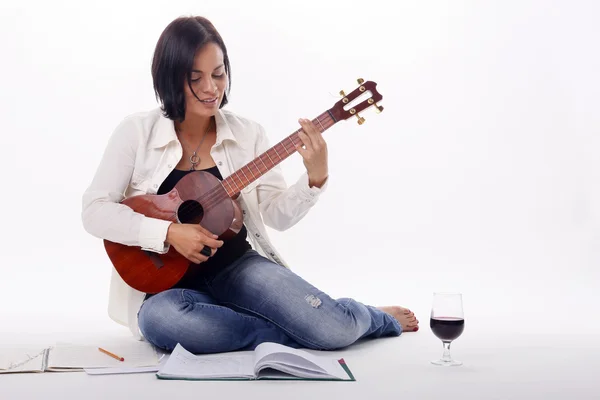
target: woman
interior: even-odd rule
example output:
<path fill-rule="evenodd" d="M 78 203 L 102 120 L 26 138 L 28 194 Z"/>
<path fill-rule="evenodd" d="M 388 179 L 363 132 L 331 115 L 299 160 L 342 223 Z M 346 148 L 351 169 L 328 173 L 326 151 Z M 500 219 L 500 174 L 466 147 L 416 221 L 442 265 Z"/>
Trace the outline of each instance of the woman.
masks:
<path fill-rule="evenodd" d="M 111 137 L 92 183 L 84 194 L 82 218 L 85 229 L 93 236 L 163 254 L 172 246 L 191 262 L 204 266 L 197 274 L 188 273 L 174 288 L 152 295 L 146 295 L 128 286 L 113 269 L 108 314 L 116 321 L 129 327 L 134 335 L 166 350 L 172 350 L 177 343 L 195 354 L 252 349 L 261 342 L 270 341 L 290 346 L 326 350 L 344 348 L 360 339 L 399 335 L 404 331 L 417 331 L 418 321 L 410 310 L 395 306 L 376 308 L 347 298 L 334 300 L 292 272 L 269 241 L 265 225 L 281 231 L 293 226 L 312 208 L 328 183 L 327 145 L 315 125 L 304 119 L 300 120 L 302 146 L 297 148 L 307 170 L 294 185 L 287 187 L 278 166 L 241 191 L 238 199 L 244 214 L 244 226 L 236 237 L 224 242 L 198 224 L 174 223 L 145 216 L 120 203 L 124 198 L 140 194 L 163 194 L 169 192 L 182 177 L 195 170 L 207 171 L 221 180 L 271 147 L 261 124 L 222 109 L 227 103 L 231 74 L 227 50 L 219 34 L 209 21 L 201 17 L 177 18 L 164 30 L 156 46 L 152 66 L 155 93 L 161 104 L 161 108 L 132 115 L 123 120 Z"/>

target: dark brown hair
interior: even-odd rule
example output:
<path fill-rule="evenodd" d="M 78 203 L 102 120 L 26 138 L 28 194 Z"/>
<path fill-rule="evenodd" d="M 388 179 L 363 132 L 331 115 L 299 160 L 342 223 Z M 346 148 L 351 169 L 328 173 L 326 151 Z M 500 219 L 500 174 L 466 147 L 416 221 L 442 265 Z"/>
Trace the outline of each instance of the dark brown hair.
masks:
<path fill-rule="evenodd" d="M 220 105 L 220 109 L 228 103 L 227 97 L 231 84 L 230 64 L 226 47 L 220 35 L 211 22 L 205 18 L 197 16 L 195 17 L 179 17 L 171 22 L 162 33 L 157 43 L 152 61 L 152 75 L 155 94 L 160 103 L 164 116 L 172 120 L 182 122 L 185 117 L 186 106 L 185 101 L 184 84 L 188 85 L 193 94 L 197 97 L 191 86 L 191 77 L 195 56 L 198 50 L 208 43 L 216 43 L 223 51 L 225 71 L 229 79 L 228 87 Z"/>

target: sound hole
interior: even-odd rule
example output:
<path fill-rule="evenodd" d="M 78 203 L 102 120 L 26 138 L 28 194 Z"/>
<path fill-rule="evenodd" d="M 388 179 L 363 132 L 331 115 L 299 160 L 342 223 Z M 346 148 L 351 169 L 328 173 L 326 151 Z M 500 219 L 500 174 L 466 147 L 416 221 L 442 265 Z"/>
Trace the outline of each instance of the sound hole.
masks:
<path fill-rule="evenodd" d="M 181 223 L 194 223 L 196 224 L 201 222 L 204 212 L 202 205 L 198 202 L 194 200 L 185 200 L 181 205 L 178 210 L 177 214 L 178 218 Z"/>

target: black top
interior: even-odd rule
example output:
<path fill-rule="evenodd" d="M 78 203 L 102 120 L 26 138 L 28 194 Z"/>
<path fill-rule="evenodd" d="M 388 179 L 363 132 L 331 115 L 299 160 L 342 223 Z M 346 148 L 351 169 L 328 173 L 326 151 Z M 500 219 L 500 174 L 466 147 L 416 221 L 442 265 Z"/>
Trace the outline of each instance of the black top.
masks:
<path fill-rule="evenodd" d="M 191 263 L 191 267 L 178 283 L 173 288 L 183 288 L 196 289 L 201 280 L 200 278 L 207 273 L 213 272 L 230 264 L 243 255 L 247 250 L 251 249 L 251 245 L 247 240 L 247 231 L 244 224 L 239 233 L 234 237 L 224 242 L 223 246 L 220 247 L 215 254 L 206 261 L 198 265 Z M 165 194 L 172 190 L 179 180 L 189 173 L 195 171 L 185 171 L 174 169 L 163 182 L 158 190 L 157 194 Z M 224 179 L 216 166 L 202 171 L 210 173 L 220 180 Z"/>

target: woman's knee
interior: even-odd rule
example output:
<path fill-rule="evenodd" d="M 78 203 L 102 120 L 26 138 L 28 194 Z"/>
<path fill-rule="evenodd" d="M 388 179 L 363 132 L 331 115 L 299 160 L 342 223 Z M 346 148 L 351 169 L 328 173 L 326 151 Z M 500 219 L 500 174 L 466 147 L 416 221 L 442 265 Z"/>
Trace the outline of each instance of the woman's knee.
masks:
<path fill-rule="evenodd" d="M 361 335 L 356 325 L 350 324 L 344 325 L 339 324 L 329 325 L 314 326 L 307 332 L 305 337 L 302 338 L 306 345 L 317 350 L 335 350 L 344 348 L 349 346 L 356 342 L 360 337 Z"/>
<path fill-rule="evenodd" d="M 140 329 L 144 337 L 151 343 L 170 352 L 178 343 L 188 350 L 194 353 L 210 353 L 230 350 L 235 340 L 233 331 L 224 318 L 223 311 L 210 299 L 205 299 L 196 292 L 186 291 L 178 291 L 180 292 L 155 298 L 153 297 L 143 304 L 138 317 Z"/>
<path fill-rule="evenodd" d="M 309 321 L 305 321 L 306 328 L 303 339 L 313 348 L 323 350 L 334 350 L 343 348 L 351 345 L 361 338 L 368 327 L 369 315 L 365 313 L 361 309 L 350 312 L 345 306 L 343 298 L 332 311 L 321 315 L 317 320 Z"/>
<path fill-rule="evenodd" d="M 138 325 L 143 336 L 150 342 L 156 346 L 171 352 L 177 343 L 178 337 L 177 333 L 180 331 L 179 323 L 182 309 L 181 293 L 174 293 L 162 292 L 143 302 L 138 314 Z"/>

